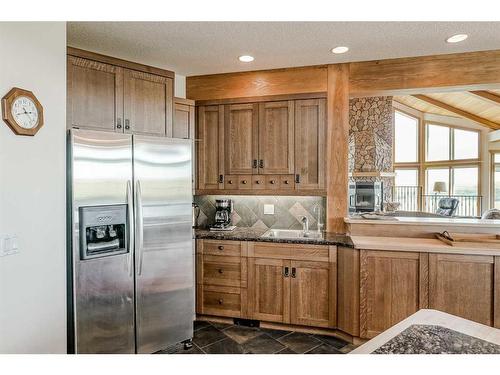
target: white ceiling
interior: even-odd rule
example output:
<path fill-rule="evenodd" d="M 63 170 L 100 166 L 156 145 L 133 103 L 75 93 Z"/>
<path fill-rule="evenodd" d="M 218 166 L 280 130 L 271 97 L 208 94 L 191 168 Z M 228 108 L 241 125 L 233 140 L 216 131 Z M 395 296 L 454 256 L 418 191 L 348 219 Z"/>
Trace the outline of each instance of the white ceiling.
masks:
<path fill-rule="evenodd" d="M 216 73 L 345 62 L 485 50 L 500 49 L 500 22 L 68 22 L 68 45 L 167 69 L 186 76 Z M 452 44 L 445 43 L 445 38 L 457 33 L 467 33 L 470 37 L 462 43 Z M 332 55 L 331 48 L 340 45 L 348 46 L 351 51 L 342 55 Z M 244 53 L 256 57 L 253 63 L 241 63 L 236 58 Z"/>

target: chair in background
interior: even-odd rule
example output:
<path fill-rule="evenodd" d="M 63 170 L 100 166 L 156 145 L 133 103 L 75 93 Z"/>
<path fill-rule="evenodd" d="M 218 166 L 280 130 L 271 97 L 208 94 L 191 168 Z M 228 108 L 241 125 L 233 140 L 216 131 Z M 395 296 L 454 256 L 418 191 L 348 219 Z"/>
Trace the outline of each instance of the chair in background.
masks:
<path fill-rule="evenodd" d="M 459 201 L 458 199 L 454 198 L 441 198 L 438 202 L 438 207 L 436 211 L 437 214 L 450 217 L 454 215 L 458 207 Z"/>

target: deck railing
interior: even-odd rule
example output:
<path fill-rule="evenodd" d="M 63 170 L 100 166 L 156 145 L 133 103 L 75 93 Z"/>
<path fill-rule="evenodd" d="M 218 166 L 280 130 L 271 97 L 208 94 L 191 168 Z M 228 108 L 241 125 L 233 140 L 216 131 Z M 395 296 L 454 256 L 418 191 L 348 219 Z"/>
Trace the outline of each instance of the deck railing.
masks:
<path fill-rule="evenodd" d="M 431 213 L 436 213 L 439 201 L 442 198 L 454 198 L 458 199 L 459 203 L 455 216 L 465 216 L 467 217 L 480 216 L 482 212 L 482 196 L 472 195 L 445 195 L 423 194 L 421 186 L 393 186 L 393 201 L 401 203 L 398 210 L 405 211 L 419 211 Z"/>

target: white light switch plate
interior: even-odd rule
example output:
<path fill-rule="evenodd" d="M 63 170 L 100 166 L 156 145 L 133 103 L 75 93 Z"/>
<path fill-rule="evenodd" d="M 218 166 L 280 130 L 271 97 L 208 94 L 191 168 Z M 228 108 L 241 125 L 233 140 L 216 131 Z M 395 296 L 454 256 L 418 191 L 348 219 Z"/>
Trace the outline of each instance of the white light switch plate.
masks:
<path fill-rule="evenodd" d="M 15 254 L 19 252 L 18 245 L 18 241 L 17 236 L 13 235 L 1 235 L 0 233 L 0 257 L 11 255 Z"/>
<path fill-rule="evenodd" d="M 272 204 L 264 204 L 264 214 L 267 215 L 274 215 L 275 211 L 274 210 L 274 205 Z"/>

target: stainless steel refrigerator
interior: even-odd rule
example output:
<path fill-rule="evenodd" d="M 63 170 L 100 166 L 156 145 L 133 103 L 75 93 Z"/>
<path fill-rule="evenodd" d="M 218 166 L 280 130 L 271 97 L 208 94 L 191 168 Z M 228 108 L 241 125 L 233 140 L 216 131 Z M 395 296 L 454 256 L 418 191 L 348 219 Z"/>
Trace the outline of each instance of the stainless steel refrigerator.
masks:
<path fill-rule="evenodd" d="M 194 252 L 192 226 L 192 141 L 71 129 L 68 136 L 68 333 L 68 351 L 76 353 L 152 353 L 172 345 L 192 338 L 194 314 Z"/>

